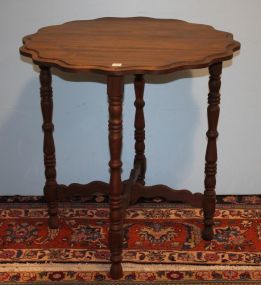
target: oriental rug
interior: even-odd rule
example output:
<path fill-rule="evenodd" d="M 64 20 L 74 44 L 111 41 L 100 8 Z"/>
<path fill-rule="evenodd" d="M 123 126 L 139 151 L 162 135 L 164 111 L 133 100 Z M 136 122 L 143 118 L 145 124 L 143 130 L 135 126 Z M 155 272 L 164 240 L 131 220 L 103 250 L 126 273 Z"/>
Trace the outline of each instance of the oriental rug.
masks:
<path fill-rule="evenodd" d="M 59 203 L 60 226 L 58 230 L 50 230 L 47 225 L 48 217 L 46 205 L 42 197 L 30 196 L 0 197 L 0 284 L 49 284 L 56 282 L 63 284 L 161 284 L 196 284 L 229 284 L 261 284 L 261 196 L 219 196 L 217 208 L 215 215 L 215 226 L 214 239 L 209 242 L 202 240 L 201 236 L 202 222 L 202 210 L 188 205 L 175 203 L 166 203 L 160 199 L 144 200 L 128 209 L 124 225 L 123 265 L 124 275 L 122 279 L 118 281 L 111 280 L 108 275 L 109 263 L 109 254 L 107 241 L 109 220 L 108 198 L 100 195 L 68 203 Z"/>

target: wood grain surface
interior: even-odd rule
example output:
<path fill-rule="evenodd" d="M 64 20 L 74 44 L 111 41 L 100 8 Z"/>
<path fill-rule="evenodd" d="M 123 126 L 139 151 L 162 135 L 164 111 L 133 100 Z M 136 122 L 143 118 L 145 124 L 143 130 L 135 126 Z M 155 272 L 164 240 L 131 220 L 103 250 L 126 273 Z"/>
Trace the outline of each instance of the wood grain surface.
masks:
<path fill-rule="evenodd" d="M 45 27 L 41 29 L 36 33 L 23 38 L 23 45 L 20 49 L 20 53 L 25 56 L 31 57 L 36 65 L 53 66 L 66 71 L 75 72 L 99 72 L 113 75 L 155 73 L 167 73 L 182 69 L 206 67 L 216 62 L 227 60 L 233 58 L 233 52 L 240 49 L 240 43 L 233 40 L 232 34 L 216 30 L 212 27 L 207 25 L 189 23 L 184 21 L 169 19 L 157 19 L 141 17 L 131 18 L 103 18 L 70 22 L 60 25 Z"/>

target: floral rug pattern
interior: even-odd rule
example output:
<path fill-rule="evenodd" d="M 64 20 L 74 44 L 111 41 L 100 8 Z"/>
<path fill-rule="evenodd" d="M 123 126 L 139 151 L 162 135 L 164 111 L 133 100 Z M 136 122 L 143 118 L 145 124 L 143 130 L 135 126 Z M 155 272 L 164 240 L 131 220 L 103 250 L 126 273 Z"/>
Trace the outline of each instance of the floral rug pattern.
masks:
<path fill-rule="evenodd" d="M 169 271 L 147 272 L 127 272 L 120 281 L 112 281 L 108 275 L 108 272 L 87 272 L 85 271 L 81 272 L 69 271 L 39 272 L 33 272 L 11 273 L 8 272 L 0 273 L 0 282 L 45 282 L 50 284 L 54 281 L 59 282 L 65 281 L 71 284 L 79 282 L 84 282 L 84 284 L 106 284 L 103 282 L 107 281 L 107 284 L 142 284 L 140 283 L 131 283 L 136 281 L 140 282 L 144 281 L 149 282 L 159 281 L 155 284 L 179 284 L 178 281 L 182 281 L 182 284 L 202 284 L 201 281 L 214 281 L 210 284 L 260 284 L 254 280 L 261 280 L 260 272 L 259 270 L 253 271 L 245 271 L 243 270 L 239 271 L 235 270 L 217 271 L 219 270 L 211 271 L 206 271 L 200 270 L 198 271 Z M 226 283 L 229 281 L 244 281 L 247 283 Z M 251 283 L 247 282 L 252 279 Z"/>
<path fill-rule="evenodd" d="M 122 282 L 128 282 L 154 281 L 158 284 L 170 284 L 171 280 L 193 282 L 203 280 L 220 282 L 227 280 L 242 280 L 251 284 L 261 284 L 261 204 L 258 196 L 245 198 L 245 204 L 231 196 L 222 197 L 223 202 L 216 207 L 214 238 L 210 243 L 201 239 L 202 220 L 202 210 L 185 205 L 179 204 L 145 202 L 128 208 L 124 224 L 124 235 L 123 258 L 124 264 L 140 268 L 139 270 L 126 270 Z M 31 197 L 30 203 L 24 197 L 19 201 L 10 201 L 11 197 L 1 198 L 0 209 L 0 282 L 4 283 L 43 282 L 59 281 L 68 282 L 92 282 L 89 284 L 110 284 L 111 280 L 106 269 L 88 271 L 88 265 L 109 266 L 108 236 L 109 216 L 109 210 L 105 199 L 99 198 L 98 201 L 86 202 L 62 203 L 59 208 L 60 224 L 59 230 L 49 230 L 47 223 L 48 216 L 46 205 L 39 199 Z M 12 266 L 26 263 L 37 267 L 53 264 L 53 271 L 39 270 L 11 270 Z M 86 266 L 86 270 L 69 270 L 63 269 L 63 264 L 68 265 Z M 155 265 L 154 270 L 142 269 Z M 220 271 L 219 266 L 226 267 Z M 181 266 L 192 266 L 185 269 Z M 201 284 L 199 283 L 182 283 L 186 284 Z"/>

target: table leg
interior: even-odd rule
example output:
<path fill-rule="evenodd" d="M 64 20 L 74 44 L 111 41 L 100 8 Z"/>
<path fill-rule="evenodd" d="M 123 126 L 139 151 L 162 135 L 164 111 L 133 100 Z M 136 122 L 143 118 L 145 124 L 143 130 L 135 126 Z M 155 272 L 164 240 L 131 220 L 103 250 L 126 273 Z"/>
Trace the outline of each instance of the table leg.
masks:
<path fill-rule="evenodd" d="M 144 87 L 145 83 L 143 74 L 139 74 L 135 76 L 134 83 L 135 93 L 136 99 L 134 104 L 136 108 L 135 117 L 135 152 L 136 152 L 134 160 L 134 167 L 135 169 L 135 165 L 139 164 L 141 168 L 140 174 L 137 180 L 137 182 L 143 185 L 145 185 L 146 162 L 146 158 L 144 153 L 145 149 L 145 142 L 144 144 L 145 136 L 145 120 L 144 115 L 143 108 L 145 104 L 143 97 L 144 93 Z"/>
<path fill-rule="evenodd" d="M 123 226 L 122 192 L 121 171 L 122 164 L 121 160 L 122 138 L 122 107 L 123 91 L 124 85 L 122 76 L 108 76 L 107 88 L 109 103 L 109 137 L 110 159 L 109 165 L 111 170 L 110 181 L 110 191 L 109 195 L 110 199 L 110 220 L 109 243 L 111 254 L 111 258 L 112 266 L 111 264 L 110 274 L 113 279 L 119 279 L 123 274 L 121 263 L 122 258 Z"/>
<path fill-rule="evenodd" d="M 206 152 L 205 175 L 205 189 L 203 201 L 204 223 L 204 227 L 202 235 L 204 240 L 211 240 L 213 237 L 213 226 L 214 222 L 213 218 L 215 213 L 216 197 L 215 189 L 216 183 L 217 157 L 217 147 L 216 140 L 218 136 L 217 128 L 220 109 L 219 107 L 220 99 L 220 94 L 219 92 L 221 84 L 221 80 L 220 78 L 222 70 L 222 62 L 217 63 L 213 64 L 209 67 L 210 77 L 209 81 L 208 110 L 207 112 L 208 116 L 208 129 L 207 133 L 208 141 Z"/>
<path fill-rule="evenodd" d="M 49 228 L 58 228 L 58 215 L 57 217 L 58 209 L 57 187 L 56 176 L 56 171 L 55 164 L 56 166 L 55 151 L 55 147 L 54 143 L 53 134 L 54 126 L 52 122 L 53 105 L 52 96 L 52 85 L 51 87 L 52 78 L 50 68 L 46 67 L 40 67 L 40 82 L 41 86 L 40 90 L 41 98 L 41 107 L 43 119 L 43 123 L 42 127 L 44 134 L 44 141 L 43 146 L 44 156 L 45 174 L 46 180 L 44 188 L 44 194 L 48 204 L 49 218 Z"/>

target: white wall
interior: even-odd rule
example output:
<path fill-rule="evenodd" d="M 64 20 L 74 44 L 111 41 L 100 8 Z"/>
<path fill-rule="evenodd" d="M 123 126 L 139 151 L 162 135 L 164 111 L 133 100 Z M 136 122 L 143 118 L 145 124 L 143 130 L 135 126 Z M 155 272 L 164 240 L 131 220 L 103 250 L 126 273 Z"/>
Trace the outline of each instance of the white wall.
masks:
<path fill-rule="evenodd" d="M 234 193 L 261 193 L 261 98 L 260 94 L 261 38 L 259 31 L 261 23 L 261 2 L 257 0 L 220 0 L 216 1 L 202 0 L 167 0 L 155 1 L 149 0 L 115 1 L 101 0 L 44 0 L 0 0 L 0 87 L 0 195 L 25 194 L 41 194 L 44 181 L 42 146 L 41 117 L 39 103 L 38 71 L 28 60 L 19 56 L 18 50 L 23 36 L 34 32 L 40 27 L 76 19 L 88 19 L 106 16 L 147 16 L 163 18 L 175 18 L 212 25 L 219 29 L 229 31 L 242 43 L 242 49 L 233 60 L 226 63 L 223 73 L 221 112 L 219 128 L 218 153 L 219 153 L 217 190 L 219 194 Z M 203 192 L 204 164 L 204 156 L 206 144 L 205 134 L 207 127 L 206 114 L 208 85 L 207 69 L 197 71 L 181 72 L 172 75 L 147 77 L 148 82 L 145 92 L 146 106 L 145 111 L 147 126 L 146 134 L 147 138 L 146 152 L 148 159 L 147 184 L 163 183 L 178 188 L 186 188 L 196 191 Z M 56 72 L 54 79 L 54 114 L 58 180 L 60 183 L 85 182 L 96 179 L 108 181 L 109 175 L 107 163 L 109 159 L 107 140 L 107 108 L 106 87 L 103 76 L 84 75 L 79 78 Z M 123 177 L 126 179 L 132 166 L 133 154 L 133 123 L 134 115 L 133 98 L 133 88 L 128 77 L 125 88 L 124 119 Z"/>

